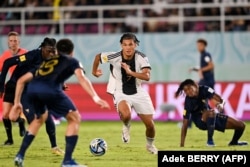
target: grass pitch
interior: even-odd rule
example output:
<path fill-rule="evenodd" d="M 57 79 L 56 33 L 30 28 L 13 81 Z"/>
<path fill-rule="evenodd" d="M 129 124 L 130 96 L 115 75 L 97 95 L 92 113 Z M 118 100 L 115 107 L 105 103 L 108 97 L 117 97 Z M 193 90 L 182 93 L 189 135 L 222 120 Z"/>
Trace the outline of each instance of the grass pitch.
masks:
<path fill-rule="evenodd" d="M 81 164 L 85 164 L 91 167 L 118 167 L 157 167 L 157 155 L 153 155 L 148 153 L 145 148 L 145 128 L 142 122 L 132 122 L 131 127 L 131 140 L 129 144 L 122 143 L 121 138 L 121 129 L 122 125 L 121 122 L 108 122 L 91 121 L 87 122 L 82 122 L 80 130 L 79 139 L 75 151 L 73 155 L 77 162 Z M 194 126 L 190 129 L 188 131 L 185 148 L 179 148 L 180 136 L 180 128 L 178 127 L 176 122 L 155 122 L 156 128 L 156 139 L 155 144 L 159 150 L 250 150 L 250 146 L 238 147 L 228 147 L 227 145 L 233 134 L 233 130 L 228 130 L 224 133 L 216 131 L 214 137 L 216 147 L 210 148 L 206 147 L 206 131 L 200 131 Z M 25 167 L 59 167 L 63 157 L 54 155 L 51 153 L 49 141 L 45 130 L 45 126 L 43 126 L 32 144 L 26 153 L 24 164 Z M 19 128 L 14 123 L 13 126 L 14 146 L 0 146 L 0 167 L 9 167 L 14 166 L 13 160 L 22 140 L 18 132 Z M 108 152 L 103 156 L 97 157 L 92 155 L 89 151 L 89 144 L 92 139 L 98 137 L 100 137 L 105 139 L 108 145 Z M 64 149 L 65 148 L 64 135 L 66 125 L 65 121 L 56 127 L 57 131 L 57 140 L 58 146 Z M 250 141 L 250 122 L 246 122 L 246 130 L 241 139 L 242 140 Z M 4 142 L 6 138 L 5 131 L 2 123 L 0 123 L 0 142 Z"/>

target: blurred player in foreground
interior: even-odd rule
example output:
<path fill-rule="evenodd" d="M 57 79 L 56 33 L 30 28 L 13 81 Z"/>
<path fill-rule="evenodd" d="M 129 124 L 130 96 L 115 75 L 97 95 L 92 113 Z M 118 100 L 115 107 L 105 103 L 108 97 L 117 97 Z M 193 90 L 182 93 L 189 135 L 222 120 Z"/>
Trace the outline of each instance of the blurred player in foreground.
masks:
<path fill-rule="evenodd" d="M 184 92 L 186 96 L 184 106 L 183 121 L 183 125 L 181 131 L 181 139 L 180 146 L 184 148 L 185 139 L 187 131 L 188 126 L 188 122 L 190 118 L 200 130 L 207 130 L 208 139 L 207 146 L 215 146 L 213 138 L 214 129 L 223 132 L 227 129 L 234 129 L 234 134 L 232 139 L 228 145 L 231 146 L 239 145 L 237 146 L 247 145 L 247 142 L 238 142 L 239 138 L 241 137 L 243 133 L 245 128 L 245 124 L 241 121 L 228 116 L 223 114 L 223 109 L 225 102 L 212 88 L 205 86 L 196 84 L 192 79 L 187 79 L 181 83 L 175 95 L 178 97 Z M 208 101 L 210 98 L 215 103 L 217 108 L 221 113 L 217 113 L 209 106 Z"/>
<path fill-rule="evenodd" d="M 92 74 L 97 77 L 99 77 L 102 75 L 102 71 L 98 67 L 100 63 L 104 63 L 109 62 L 113 67 L 113 75 L 115 79 L 115 84 L 114 95 L 115 103 L 121 119 L 123 123 L 122 134 L 122 139 L 124 143 L 128 143 L 130 139 L 130 129 L 131 113 L 131 109 L 134 108 L 136 112 L 146 127 L 146 142 L 147 140 L 146 148 L 150 153 L 157 154 L 158 152 L 157 148 L 153 144 L 155 136 L 155 130 L 154 123 L 153 119 L 154 109 L 151 99 L 148 93 L 142 88 L 141 84 L 142 80 L 146 81 L 150 81 L 150 72 L 151 68 L 147 58 L 144 54 L 136 50 L 136 48 L 139 42 L 135 35 L 131 33 L 126 33 L 121 36 L 120 42 L 122 49 L 120 52 L 112 53 L 101 53 L 96 55 L 95 59 L 93 63 L 93 69 Z"/>
<path fill-rule="evenodd" d="M 15 92 L 17 81 L 20 77 L 30 70 L 36 68 L 38 68 L 41 63 L 44 59 L 47 59 L 55 55 L 55 48 L 56 40 L 53 38 L 48 38 L 46 37 L 41 44 L 38 49 L 35 49 L 25 53 L 25 54 L 19 56 L 19 58 L 12 57 L 6 60 L 3 65 L 1 77 L 0 75 L 0 90 L 3 90 L 5 81 L 6 75 L 8 71 L 12 66 L 16 65 L 16 67 L 11 77 L 7 83 L 11 83 L 12 85 L 12 92 L 7 92 L 9 97 L 9 100 L 13 105 L 14 103 Z M 52 153 L 59 155 L 63 155 L 65 153 L 58 146 L 57 148 L 56 137 L 56 132 L 55 125 L 52 119 L 51 114 L 46 121 L 46 131 L 49 137 L 51 146 Z M 29 124 L 34 120 L 35 116 L 35 114 L 33 110 L 29 108 L 29 101 L 27 100 L 26 87 L 23 93 L 22 98 L 23 112 L 27 120 L 28 124 Z M 15 121 L 19 119 L 17 115 L 13 116 L 13 112 L 9 112 L 9 118 L 11 121 Z M 22 112 L 18 113 L 19 114 Z"/>
<path fill-rule="evenodd" d="M 12 126 L 11 120 L 9 118 L 9 114 L 11 109 L 13 105 L 14 96 L 15 88 L 15 82 L 14 84 L 11 80 L 5 84 L 5 91 L 4 88 L 4 84 L 1 90 L 0 88 L 0 97 L 2 98 L 3 95 L 3 122 L 6 132 L 7 136 L 7 140 L 2 144 L 5 145 L 12 145 L 13 143 Z M 0 57 L 0 70 L 2 73 L 2 68 L 5 60 L 9 58 L 15 57 L 15 56 L 23 54 L 27 52 L 27 50 L 20 47 L 20 37 L 18 33 L 13 31 L 8 33 L 8 47 L 9 49 L 3 52 L 3 53 Z M 25 121 L 23 118 L 19 117 L 20 118 L 16 121 L 19 123 L 19 132 L 20 136 L 24 136 L 25 134 Z M 7 72 L 9 71 L 9 73 L 11 76 L 14 70 L 15 70 L 15 66 L 12 66 Z"/>
<path fill-rule="evenodd" d="M 33 108 L 36 114 L 36 118 L 30 125 L 28 129 L 28 133 L 25 135 L 21 146 L 14 161 L 17 167 L 23 167 L 23 161 L 26 151 L 32 142 L 39 129 L 47 118 L 48 115 L 47 108 L 50 113 L 51 110 L 67 119 L 68 124 L 65 137 L 66 143 L 65 155 L 61 167 L 86 167 L 83 165 L 79 165 L 71 158 L 78 139 L 78 134 L 80 126 L 81 118 L 79 113 L 75 106 L 68 96 L 63 92 L 62 85 L 68 78 L 75 74 L 81 86 L 92 98 L 94 102 L 102 108 L 109 108 L 108 103 L 100 98 L 95 91 L 90 81 L 84 74 L 84 70 L 79 61 L 72 57 L 74 45 L 70 39 L 60 39 L 56 45 L 58 56 L 53 56 L 53 58 L 44 61 L 41 65 L 39 69 L 29 72 L 19 79 L 16 90 L 15 103 L 13 109 L 15 112 L 23 108 L 20 102 L 21 95 L 25 84 L 30 81 L 27 90 L 27 94 L 29 95 L 30 107 Z"/>

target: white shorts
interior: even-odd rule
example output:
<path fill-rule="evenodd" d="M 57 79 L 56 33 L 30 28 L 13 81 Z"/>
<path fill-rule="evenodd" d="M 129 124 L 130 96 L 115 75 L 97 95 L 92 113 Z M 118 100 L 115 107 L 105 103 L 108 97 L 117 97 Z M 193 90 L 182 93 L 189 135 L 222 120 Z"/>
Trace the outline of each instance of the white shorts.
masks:
<path fill-rule="evenodd" d="M 141 89 L 135 94 L 133 95 L 127 95 L 123 93 L 115 91 L 114 95 L 114 99 L 115 103 L 117 106 L 118 108 L 119 102 L 120 102 L 124 100 L 129 103 L 130 107 L 134 109 L 137 114 L 149 115 L 153 115 L 155 112 L 151 99 L 149 95 L 145 90 Z"/>

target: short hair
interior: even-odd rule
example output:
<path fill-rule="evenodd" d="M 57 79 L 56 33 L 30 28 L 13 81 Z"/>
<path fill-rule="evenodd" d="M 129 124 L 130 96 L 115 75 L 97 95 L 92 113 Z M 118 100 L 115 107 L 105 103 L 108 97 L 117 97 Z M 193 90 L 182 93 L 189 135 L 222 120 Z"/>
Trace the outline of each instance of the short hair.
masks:
<path fill-rule="evenodd" d="M 120 43 L 124 42 L 123 41 L 123 40 L 132 39 L 138 46 L 140 41 L 137 39 L 137 38 L 133 33 L 124 33 L 120 39 Z"/>
<path fill-rule="evenodd" d="M 54 38 L 50 38 L 46 37 L 46 39 L 45 37 L 43 41 L 40 45 L 40 47 L 50 46 L 55 47 L 56 43 L 56 40 Z"/>
<path fill-rule="evenodd" d="M 184 86 L 189 85 L 196 85 L 195 81 L 191 79 L 188 79 L 184 80 L 184 81 L 180 83 L 179 87 L 176 92 L 175 95 L 176 98 L 181 94 L 184 88 Z"/>
<path fill-rule="evenodd" d="M 12 31 L 8 33 L 8 37 L 13 36 L 19 36 L 19 33 L 15 31 Z"/>
<path fill-rule="evenodd" d="M 199 39 L 198 38 L 197 43 L 203 43 L 206 47 L 207 45 L 207 41 L 204 39 Z"/>
<path fill-rule="evenodd" d="M 70 54 L 72 53 L 74 49 L 74 45 L 72 41 L 70 39 L 66 38 L 62 39 L 61 39 L 57 42 L 56 47 L 57 51 L 62 54 Z"/>

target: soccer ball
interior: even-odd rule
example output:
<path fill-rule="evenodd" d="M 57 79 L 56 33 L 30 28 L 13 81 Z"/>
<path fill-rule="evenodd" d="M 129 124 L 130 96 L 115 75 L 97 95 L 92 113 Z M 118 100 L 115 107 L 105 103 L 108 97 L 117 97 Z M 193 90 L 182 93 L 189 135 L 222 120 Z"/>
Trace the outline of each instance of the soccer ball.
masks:
<path fill-rule="evenodd" d="M 107 144 L 105 140 L 101 138 L 96 138 L 91 141 L 89 146 L 90 150 L 91 153 L 96 156 L 101 156 L 105 154 L 107 150 Z"/>

